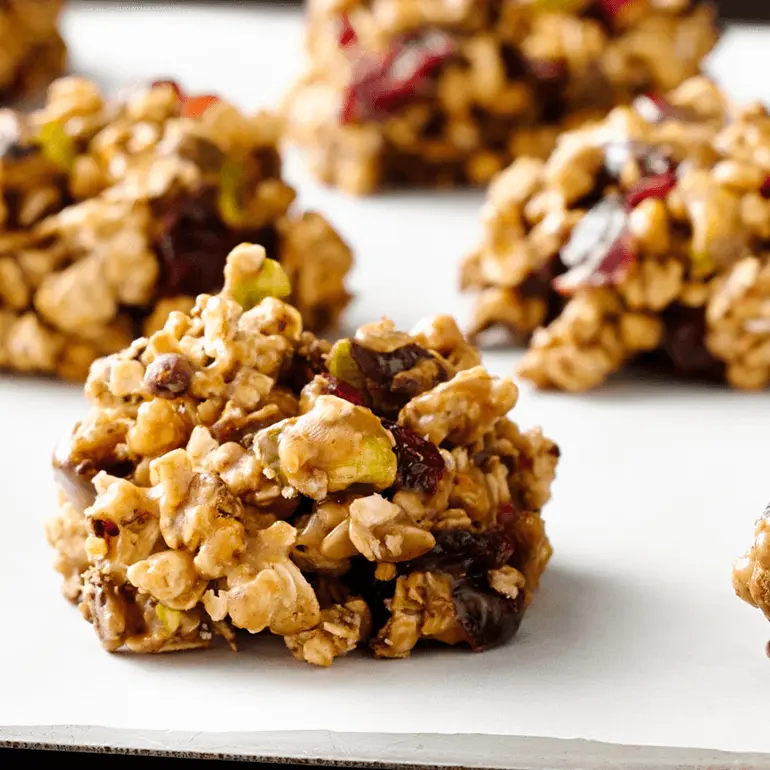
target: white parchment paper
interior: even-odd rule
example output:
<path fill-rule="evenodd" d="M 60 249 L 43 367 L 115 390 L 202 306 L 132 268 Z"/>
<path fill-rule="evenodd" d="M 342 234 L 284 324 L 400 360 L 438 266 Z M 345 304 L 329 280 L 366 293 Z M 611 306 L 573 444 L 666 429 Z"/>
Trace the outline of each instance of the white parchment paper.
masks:
<path fill-rule="evenodd" d="M 85 412 L 79 389 L 57 383 L 5 377 L 0 380 L 0 606 L 0 725 L 83 725 L 196 733 L 304 730 L 381 733 L 469 733 L 591 739 L 615 743 L 770 753 L 770 662 L 763 653 L 770 627 L 760 614 L 734 597 L 730 582 L 731 559 L 749 546 L 754 522 L 770 496 L 768 437 L 770 396 L 625 378 L 588 397 L 534 393 L 525 386 L 514 414 L 526 427 L 540 422 L 564 452 L 547 517 L 555 554 L 541 589 L 513 644 L 478 656 L 459 650 L 419 652 L 403 663 L 352 656 L 323 671 L 296 662 L 278 639 L 256 639 L 238 656 L 221 650 L 144 658 L 103 653 L 92 630 L 61 597 L 42 529 L 56 502 L 48 461 L 54 441 Z M 173 76 L 197 91 L 218 90 L 250 107 L 275 102 L 299 66 L 300 26 L 296 10 L 147 8 L 75 2 L 65 25 L 77 69 L 102 79 L 111 89 L 131 79 Z M 356 247 L 358 261 L 352 283 L 358 297 L 347 318 L 349 327 L 388 314 L 407 327 L 426 313 L 449 312 L 464 316 L 468 303 L 456 293 L 456 262 L 478 233 L 480 194 L 425 195 L 403 194 L 356 200 L 316 187 L 293 160 L 288 166 L 306 204 L 321 208 Z M 713 70 L 745 96 L 770 89 L 761 72 L 770 60 L 770 33 L 733 32 L 713 61 Z M 511 374 L 517 354 L 495 352 L 485 360 L 496 373 Z"/>

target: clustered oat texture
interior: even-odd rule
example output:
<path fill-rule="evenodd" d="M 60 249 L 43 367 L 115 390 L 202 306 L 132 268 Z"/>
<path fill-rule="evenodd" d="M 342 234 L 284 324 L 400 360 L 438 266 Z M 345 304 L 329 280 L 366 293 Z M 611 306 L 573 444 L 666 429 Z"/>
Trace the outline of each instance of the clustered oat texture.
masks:
<path fill-rule="evenodd" d="M 31 98 L 41 91 L 55 78 L 61 75 L 66 65 L 66 47 L 58 31 L 59 19 L 65 0 L 4 0 L 0 5 L 0 101 L 5 102 Z"/>
<path fill-rule="evenodd" d="M 260 247 L 242 244 L 229 255 L 221 294 L 199 296 L 191 313 L 172 312 L 162 329 L 93 364 L 85 389 L 92 409 L 56 450 L 54 460 L 61 509 L 48 528 L 67 598 L 77 603 L 106 649 L 154 652 L 204 647 L 220 636 L 235 647 L 238 630 L 279 634 L 297 659 L 321 666 L 366 643 L 379 657 L 404 658 L 421 639 L 467 644 L 480 651 L 514 635 L 551 554 L 541 515 L 557 465 L 558 448 L 537 429 L 523 432 L 506 417 L 518 398 L 512 381 L 491 377 L 450 317 L 436 317 L 403 334 L 386 320 L 360 328 L 354 337 L 331 345 L 304 331 L 300 312 L 269 294 L 283 271 Z"/>
<path fill-rule="evenodd" d="M 761 610 L 770 622 L 770 505 L 756 523 L 754 543 L 745 556 L 735 561 L 733 571 L 733 585 L 738 596 L 752 606 Z M 768 644 L 768 655 L 770 655 L 770 644 Z"/>
<path fill-rule="evenodd" d="M 84 379 L 94 358 L 125 348 L 135 336 L 161 328 L 171 310 L 190 310 L 198 293 L 219 291 L 226 254 L 240 242 L 260 243 L 281 264 L 293 288 L 289 297 L 309 329 L 319 330 L 332 324 L 349 300 L 343 280 L 352 263 L 349 248 L 320 214 L 294 212 L 295 191 L 281 179 L 281 161 L 276 146 L 283 125 L 277 117 L 264 113 L 248 117 L 229 104 L 211 95 L 188 96 L 173 82 L 163 81 L 139 90 L 120 102 L 108 102 L 92 82 L 71 76 L 52 83 L 45 107 L 28 115 L 0 110 L 0 368 Z"/>
<path fill-rule="evenodd" d="M 501 327 L 530 342 L 518 372 L 541 387 L 577 391 L 593 388 L 633 360 L 682 376 L 723 380 L 740 389 L 765 389 L 770 383 L 770 115 L 760 106 L 734 107 L 709 80 L 697 76 L 663 98 L 641 97 L 632 106 L 616 108 L 603 122 L 564 135 L 548 161 L 521 157 L 492 183 L 483 215 L 483 237 L 461 268 L 462 287 L 478 293 L 471 333 Z"/>
<path fill-rule="evenodd" d="M 483 184 L 518 156 L 546 157 L 561 130 L 603 118 L 608 110 L 646 92 L 666 92 L 696 74 L 716 39 L 711 7 L 693 0 L 309 0 L 306 68 L 286 103 L 291 135 L 303 148 L 318 178 L 359 195 L 389 185 L 445 186 L 464 183 Z"/>

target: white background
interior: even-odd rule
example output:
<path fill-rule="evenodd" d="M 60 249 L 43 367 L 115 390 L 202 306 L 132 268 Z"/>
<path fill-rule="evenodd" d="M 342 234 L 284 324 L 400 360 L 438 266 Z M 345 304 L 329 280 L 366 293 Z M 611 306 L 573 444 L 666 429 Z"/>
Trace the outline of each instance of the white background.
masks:
<path fill-rule="evenodd" d="M 405 662 L 378 661 L 362 655 L 340 660 L 328 671 L 296 663 L 278 640 L 258 639 L 239 655 L 218 651 L 151 657 L 104 654 L 91 628 L 61 599 L 41 527 L 56 508 L 48 458 L 56 439 L 85 412 L 79 389 L 51 382 L 5 377 L 0 380 L 0 518 L 0 725 L 88 724 L 139 729 L 202 731 L 296 730 L 475 733 L 594 739 L 618 743 L 681 746 L 770 753 L 770 662 L 763 653 L 770 627 L 760 614 L 734 597 L 730 582 L 731 559 L 750 544 L 754 521 L 770 496 L 767 468 L 770 398 L 720 389 L 622 379 L 587 397 L 536 393 L 524 386 L 514 416 L 526 426 L 541 423 L 563 450 L 559 475 L 546 516 L 556 556 L 514 643 L 478 656 L 459 650 L 419 652 Z M 171 76 L 195 91 L 217 91 L 248 108 L 276 103 L 300 66 L 301 26 L 298 11 L 285 9 L 180 7 L 74 3 L 64 25 L 76 70 L 97 78 L 112 90 L 131 81 Z M 355 200 L 313 185 L 293 156 L 288 169 L 305 205 L 322 209 L 354 246 L 358 260 L 351 282 L 357 297 L 345 321 L 348 328 L 387 314 L 406 327 L 428 313 L 449 312 L 465 319 L 469 303 L 455 291 L 457 261 L 477 236 L 481 194 L 402 194 Z M 741 98 L 767 95 L 770 34 L 734 29 L 711 62 L 712 71 Z M 497 374 L 511 374 L 517 354 L 497 351 L 485 360 Z"/>

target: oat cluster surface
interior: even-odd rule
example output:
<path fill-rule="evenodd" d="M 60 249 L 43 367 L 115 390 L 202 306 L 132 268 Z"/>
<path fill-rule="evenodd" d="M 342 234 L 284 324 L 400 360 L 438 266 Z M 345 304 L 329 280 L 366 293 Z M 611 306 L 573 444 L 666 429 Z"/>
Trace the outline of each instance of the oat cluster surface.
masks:
<path fill-rule="evenodd" d="M 304 329 L 300 312 L 270 294 L 284 274 L 259 246 L 240 245 L 229 255 L 222 294 L 200 296 L 190 313 L 173 312 L 161 330 L 94 364 L 85 388 L 92 409 L 57 449 L 54 460 L 61 509 L 47 529 L 68 598 L 77 603 L 106 649 L 157 652 L 207 646 L 218 636 L 236 646 L 238 631 L 280 634 L 296 658 L 324 666 L 357 646 L 368 645 L 379 657 L 404 658 L 422 638 L 483 649 L 514 635 L 551 553 L 541 516 L 558 460 L 558 448 L 537 429 L 523 432 L 506 416 L 518 399 L 514 382 L 491 376 L 450 317 L 436 317 L 403 334 L 385 320 L 360 328 L 354 337 L 329 345 Z"/>
<path fill-rule="evenodd" d="M 242 241 L 259 243 L 280 262 L 292 285 L 290 300 L 300 312 L 307 327 L 318 330 L 333 324 L 349 299 L 343 282 L 352 262 L 349 248 L 321 215 L 294 209 L 295 192 L 282 178 L 278 143 L 283 123 L 270 113 L 247 115 L 213 95 L 187 95 L 174 82 L 164 81 L 139 89 L 118 102 L 107 101 L 93 82 L 70 76 L 52 83 L 45 106 L 29 114 L 0 111 L 3 141 L 0 174 L 0 368 L 84 379 L 94 358 L 120 350 L 140 334 L 161 328 L 170 310 L 190 310 L 198 293 L 218 291 L 222 285 L 222 272 L 228 252 Z"/>
<path fill-rule="evenodd" d="M 483 214 L 483 238 L 461 266 L 461 285 L 477 294 L 472 334 L 499 327 L 530 343 L 518 372 L 539 386 L 580 392 L 597 386 L 630 362 L 639 361 L 688 377 L 727 380 L 734 388 L 765 389 L 770 381 L 770 118 L 762 106 L 733 107 L 713 83 L 697 76 L 663 98 L 642 97 L 631 106 L 615 108 L 604 121 L 563 135 L 549 159 L 520 158 L 492 183 Z"/>
<path fill-rule="evenodd" d="M 710 6 L 689 0 L 440 0 L 313 0 L 308 5 L 306 70 L 287 101 L 292 137 L 302 146 L 312 169 L 321 180 L 360 195 L 388 185 L 439 186 L 486 183 L 518 156 L 546 157 L 561 131 L 603 117 L 608 110 L 643 93 L 669 91 L 700 71 L 701 61 L 717 39 Z"/>

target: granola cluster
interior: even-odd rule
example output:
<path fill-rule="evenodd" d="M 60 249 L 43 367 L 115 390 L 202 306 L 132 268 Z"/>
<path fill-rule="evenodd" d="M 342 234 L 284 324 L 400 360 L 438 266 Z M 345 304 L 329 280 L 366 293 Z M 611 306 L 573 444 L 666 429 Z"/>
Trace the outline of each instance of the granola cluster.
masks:
<path fill-rule="evenodd" d="M 32 97 L 62 73 L 65 68 L 67 56 L 66 47 L 58 31 L 59 19 L 65 0 L 5 0 L 0 6 L 0 103 Z"/>
<path fill-rule="evenodd" d="M 665 98 L 641 97 L 632 106 L 615 108 L 604 122 L 565 134 L 548 161 L 520 158 L 493 181 L 483 215 L 483 238 L 461 267 L 462 287 L 478 292 L 472 334 L 499 326 L 530 342 L 518 372 L 541 387 L 577 391 L 593 388 L 633 359 L 686 377 L 726 379 L 736 389 L 763 389 L 770 381 L 770 120 L 764 107 L 732 107 L 714 84 L 700 76 L 685 83 Z"/>
<path fill-rule="evenodd" d="M 307 68 L 286 102 L 292 138 L 303 147 L 313 171 L 324 181 L 360 195 L 388 185 L 437 186 L 486 183 L 518 156 L 546 157 L 560 131 L 603 117 L 609 109 L 643 93 L 669 91 L 699 72 L 701 61 L 714 45 L 716 35 L 711 7 L 692 0 L 311 0 L 308 11 Z"/>
<path fill-rule="evenodd" d="M 759 519 L 756 524 L 754 544 L 745 556 L 735 561 L 733 569 L 733 585 L 737 595 L 752 606 L 761 610 L 770 621 L 770 505 Z M 770 656 L 770 643 L 767 651 Z"/>
<path fill-rule="evenodd" d="M 198 293 L 219 291 L 227 252 L 243 241 L 259 243 L 280 262 L 293 287 L 289 297 L 310 329 L 318 330 L 333 324 L 349 299 L 343 282 L 351 264 L 351 251 L 321 215 L 293 211 L 295 191 L 281 179 L 281 161 L 276 147 L 282 121 L 264 112 L 250 117 L 213 95 L 186 96 L 174 82 L 158 82 L 117 103 L 108 102 L 92 82 L 71 76 L 52 83 L 46 105 L 31 115 L 0 111 L 0 368 L 84 379 L 94 358 L 120 350 L 138 335 L 160 329 L 171 310 L 190 310 Z"/>
<path fill-rule="evenodd" d="M 77 603 L 106 649 L 156 652 L 206 646 L 220 635 L 235 648 L 237 631 L 278 633 L 296 658 L 321 666 L 366 643 L 379 657 L 404 658 L 421 639 L 467 644 L 481 651 L 514 635 L 551 554 L 541 515 L 557 465 L 558 448 L 537 429 L 523 432 L 506 416 L 518 399 L 514 383 L 490 376 L 451 318 L 437 317 L 404 334 L 384 319 L 331 346 L 305 331 L 299 311 L 271 295 L 285 273 L 259 246 L 241 244 L 229 255 L 221 294 L 199 296 L 189 315 L 173 311 L 162 329 L 93 364 L 85 390 L 93 407 L 55 451 L 54 463 L 61 508 L 48 529 L 67 598 Z"/>

